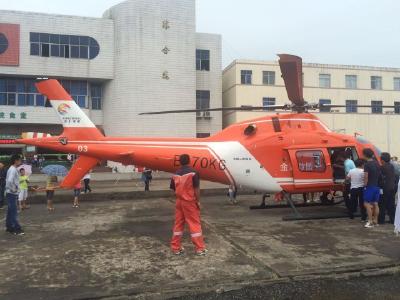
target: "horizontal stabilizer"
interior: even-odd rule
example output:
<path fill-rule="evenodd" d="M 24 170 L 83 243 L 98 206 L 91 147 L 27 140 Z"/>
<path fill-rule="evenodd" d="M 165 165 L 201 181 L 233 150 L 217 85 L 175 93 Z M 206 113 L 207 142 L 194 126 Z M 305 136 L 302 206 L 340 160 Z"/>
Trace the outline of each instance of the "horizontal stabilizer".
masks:
<path fill-rule="evenodd" d="M 73 188 L 83 177 L 86 174 L 94 167 L 99 163 L 100 163 L 100 160 L 92 157 L 84 156 L 80 156 L 73 166 L 70 171 L 61 184 L 62 189 L 63 188 Z"/>

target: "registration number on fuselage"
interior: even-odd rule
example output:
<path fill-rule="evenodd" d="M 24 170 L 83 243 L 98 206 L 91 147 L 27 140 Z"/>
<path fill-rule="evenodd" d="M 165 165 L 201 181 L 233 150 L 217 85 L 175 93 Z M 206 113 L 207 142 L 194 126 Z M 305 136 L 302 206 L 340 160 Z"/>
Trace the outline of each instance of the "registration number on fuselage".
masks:
<path fill-rule="evenodd" d="M 226 169 L 226 164 L 225 166 L 226 161 L 213 158 L 192 156 L 191 159 L 191 163 L 192 167 L 196 169 L 196 168 L 209 169 L 220 170 L 222 171 Z M 174 167 L 178 167 L 180 166 L 179 159 L 180 155 L 175 155 L 174 162 Z"/>

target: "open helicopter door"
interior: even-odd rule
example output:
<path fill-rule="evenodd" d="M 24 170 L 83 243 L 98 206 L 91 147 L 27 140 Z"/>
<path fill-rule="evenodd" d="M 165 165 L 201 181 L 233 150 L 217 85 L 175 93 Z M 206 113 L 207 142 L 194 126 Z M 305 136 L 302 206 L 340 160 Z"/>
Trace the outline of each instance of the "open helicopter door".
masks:
<path fill-rule="evenodd" d="M 298 190 L 323 189 L 333 185 L 333 179 L 332 168 L 329 155 L 327 149 L 321 148 L 315 148 L 311 149 L 304 148 L 300 149 L 288 149 L 292 165 L 293 179 L 295 189 Z"/>

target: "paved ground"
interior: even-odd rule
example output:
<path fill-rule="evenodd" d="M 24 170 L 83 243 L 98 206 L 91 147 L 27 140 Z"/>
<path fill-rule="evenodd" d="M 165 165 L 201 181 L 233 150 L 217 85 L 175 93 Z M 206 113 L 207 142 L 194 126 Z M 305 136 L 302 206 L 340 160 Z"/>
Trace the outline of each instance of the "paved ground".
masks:
<path fill-rule="evenodd" d="M 173 204 L 170 198 L 115 200 L 107 202 L 83 202 L 80 209 L 74 209 L 68 204 L 58 204 L 54 213 L 48 214 L 43 205 L 36 204 L 29 210 L 23 212 L 20 219 L 26 230 L 26 237 L 17 237 L 0 232 L 0 299 L 7 299 L 164 299 L 169 297 L 198 294 L 235 289 L 239 299 L 250 298 L 251 290 L 239 289 L 253 284 L 255 295 L 263 295 L 266 284 L 276 283 L 292 285 L 293 289 L 303 280 L 327 277 L 370 274 L 380 273 L 382 269 L 395 273 L 400 263 L 400 239 L 394 236 L 390 225 L 365 230 L 359 220 L 340 219 L 288 222 L 282 222 L 281 218 L 290 212 L 286 209 L 264 210 L 249 210 L 247 206 L 259 203 L 259 196 L 241 196 L 239 206 L 230 206 L 225 195 L 203 198 L 204 231 L 210 252 L 206 258 L 195 257 L 187 236 L 185 244 L 188 253 L 183 257 L 175 257 L 170 253 L 168 245 L 171 234 Z M 216 297 L 235 297 L 235 294 L 212 294 L 204 294 L 201 299 Z M 318 210 L 341 211 L 341 207 L 300 209 L 312 212 Z M 275 299 L 291 299 L 290 295 L 271 296 Z M 343 285 L 343 291 L 351 291 L 352 287 Z M 300 286 L 306 289 L 308 281 Z M 0 211 L 0 221 L 4 213 Z M 335 284 L 343 279 L 336 279 Z"/>

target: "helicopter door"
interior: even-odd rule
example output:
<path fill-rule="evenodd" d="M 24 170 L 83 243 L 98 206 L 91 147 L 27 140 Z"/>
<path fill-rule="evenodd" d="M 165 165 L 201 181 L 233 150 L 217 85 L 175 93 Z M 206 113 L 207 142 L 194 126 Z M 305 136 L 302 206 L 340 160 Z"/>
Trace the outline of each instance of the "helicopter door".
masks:
<path fill-rule="evenodd" d="M 322 187 L 332 185 L 333 182 L 332 177 L 332 170 L 329 158 L 328 151 L 325 149 L 320 148 L 318 149 L 293 149 L 289 150 L 289 153 L 292 164 L 293 170 L 293 176 L 294 184 L 296 188 Z"/>

